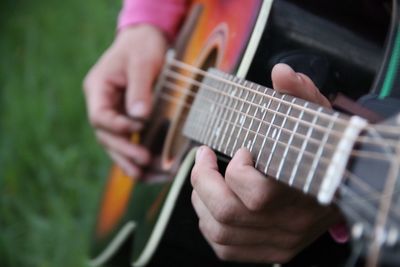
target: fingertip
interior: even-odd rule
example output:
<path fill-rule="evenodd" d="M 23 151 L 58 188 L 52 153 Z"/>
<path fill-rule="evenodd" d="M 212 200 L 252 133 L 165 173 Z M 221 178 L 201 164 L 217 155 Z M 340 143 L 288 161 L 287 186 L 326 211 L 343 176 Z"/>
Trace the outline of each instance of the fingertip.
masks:
<path fill-rule="evenodd" d="M 234 161 L 241 165 L 249 165 L 253 166 L 253 159 L 251 153 L 247 148 L 243 147 L 237 151 L 232 159 L 232 161 Z"/>
<path fill-rule="evenodd" d="M 301 82 L 301 78 L 289 65 L 282 63 L 277 63 L 273 68 L 271 73 L 271 77 L 274 89 L 281 93 L 288 93 L 292 90 L 291 89 L 297 86 L 299 86 L 299 82 Z"/>
<path fill-rule="evenodd" d="M 202 146 L 198 148 L 196 154 L 196 163 L 199 164 L 211 166 L 213 169 L 217 169 L 217 160 L 216 155 L 213 150 L 206 146 Z"/>

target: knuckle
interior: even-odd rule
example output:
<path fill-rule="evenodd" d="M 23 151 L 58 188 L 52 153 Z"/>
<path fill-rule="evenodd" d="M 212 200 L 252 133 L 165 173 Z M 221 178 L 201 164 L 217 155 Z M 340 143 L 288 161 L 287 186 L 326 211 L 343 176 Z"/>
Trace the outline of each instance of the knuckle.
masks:
<path fill-rule="evenodd" d="M 230 247 L 220 247 L 216 249 L 215 248 L 215 252 L 218 258 L 224 261 L 232 260 L 233 258 L 233 254 L 229 248 Z"/>
<path fill-rule="evenodd" d="M 219 222 L 225 224 L 230 224 L 235 221 L 235 211 L 234 207 L 227 202 L 228 203 L 222 203 L 219 205 L 213 210 L 210 211 L 213 213 L 213 217 Z"/>
<path fill-rule="evenodd" d="M 210 229 L 209 232 L 209 237 L 213 242 L 221 245 L 225 245 L 229 244 L 230 238 L 229 239 L 230 234 L 220 225 L 216 225 Z"/>
<path fill-rule="evenodd" d="M 255 212 L 263 210 L 266 205 L 267 201 L 266 197 L 264 193 L 259 193 L 251 196 L 249 198 L 247 202 L 247 208 L 251 211 Z"/>
<path fill-rule="evenodd" d="M 191 177 L 190 179 L 192 187 L 194 187 L 195 188 L 197 184 L 200 177 L 200 172 L 199 168 L 197 164 L 196 163 L 192 169 L 191 173 Z"/>

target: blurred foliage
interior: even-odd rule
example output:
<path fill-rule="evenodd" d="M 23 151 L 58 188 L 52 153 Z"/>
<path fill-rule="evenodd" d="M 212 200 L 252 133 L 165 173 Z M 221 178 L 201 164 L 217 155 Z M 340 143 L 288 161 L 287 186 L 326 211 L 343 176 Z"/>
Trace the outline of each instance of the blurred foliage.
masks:
<path fill-rule="evenodd" d="M 65 1 L 55 0 L 37 0 L 33 1 L 3 0 L 0 4 L 0 188 L 0 267 L 17 266 L 69 266 L 74 267 L 87 266 L 87 255 L 89 239 L 95 217 L 98 200 L 109 164 L 104 152 L 97 144 L 87 121 L 84 100 L 81 88 L 82 80 L 86 72 L 111 42 L 115 31 L 115 22 L 121 1 L 99 0 L 71 0 Z"/>

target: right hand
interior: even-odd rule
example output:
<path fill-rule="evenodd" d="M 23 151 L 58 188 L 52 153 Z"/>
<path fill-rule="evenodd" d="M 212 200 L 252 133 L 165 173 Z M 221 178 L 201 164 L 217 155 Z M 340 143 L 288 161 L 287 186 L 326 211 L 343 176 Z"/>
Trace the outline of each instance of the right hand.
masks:
<path fill-rule="evenodd" d="M 149 163 L 151 154 L 143 147 L 130 141 L 132 133 L 139 131 L 143 126 L 143 121 L 148 118 L 151 110 L 152 87 L 162 65 L 167 48 L 167 40 L 161 31 L 151 25 L 141 24 L 123 29 L 118 35 L 111 46 L 91 69 L 84 80 L 84 88 L 90 124 L 94 127 L 96 136 L 113 160 L 130 176 L 137 177 L 141 172 L 141 166 Z"/>

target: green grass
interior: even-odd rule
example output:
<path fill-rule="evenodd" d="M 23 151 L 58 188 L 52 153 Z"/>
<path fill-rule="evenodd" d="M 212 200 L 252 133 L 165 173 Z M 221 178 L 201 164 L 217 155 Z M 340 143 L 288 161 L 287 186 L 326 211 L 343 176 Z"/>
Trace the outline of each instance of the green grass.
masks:
<path fill-rule="evenodd" d="M 87 253 L 90 234 L 95 217 L 99 195 L 109 166 L 109 161 L 102 149 L 97 144 L 87 122 L 84 100 L 81 88 L 82 80 L 86 72 L 112 40 L 115 30 L 115 21 L 121 1 L 101 0 L 70 0 L 66 1 L 42 0 L 29 1 L 3 0 L 0 4 L 0 184 L 0 267 L 15 266 L 58 266 L 87 266 Z"/>

